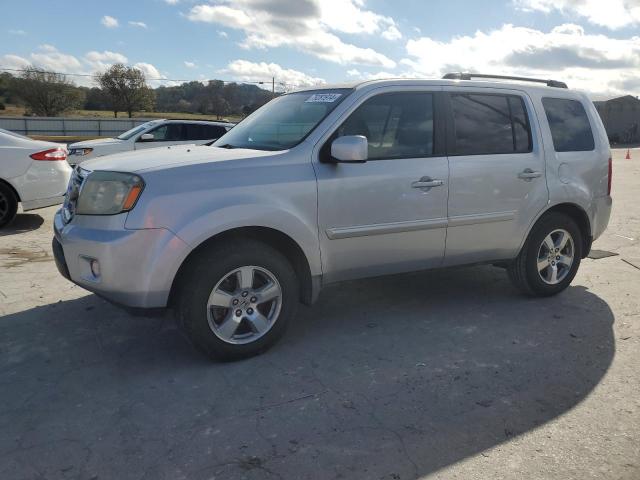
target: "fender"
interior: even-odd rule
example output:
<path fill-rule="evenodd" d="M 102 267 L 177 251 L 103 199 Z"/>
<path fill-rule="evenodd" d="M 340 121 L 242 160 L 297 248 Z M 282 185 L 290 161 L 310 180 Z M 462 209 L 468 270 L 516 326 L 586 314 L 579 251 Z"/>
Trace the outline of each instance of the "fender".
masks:
<path fill-rule="evenodd" d="M 174 233 L 189 245 L 190 249 L 185 258 L 190 252 L 209 239 L 223 232 L 242 227 L 264 227 L 276 230 L 288 236 L 298 244 L 306 256 L 312 275 L 322 275 L 319 244 L 315 225 L 309 225 L 293 212 L 269 205 L 254 203 L 245 203 L 240 205 L 232 205 L 209 212 L 203 216 L 192 219 L 179 230 Z"/>

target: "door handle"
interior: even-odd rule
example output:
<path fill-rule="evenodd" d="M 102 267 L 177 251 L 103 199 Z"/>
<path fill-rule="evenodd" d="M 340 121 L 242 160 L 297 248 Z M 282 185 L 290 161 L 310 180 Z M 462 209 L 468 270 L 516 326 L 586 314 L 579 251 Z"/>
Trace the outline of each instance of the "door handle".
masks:
<path fill-rule="evenodd" d="M 526 169 L 518 174 L 518 178 L 522 179 L 526 181 L 531 181 L 532 179 L 540 177 L 542 173 L 538 171 L 534 171 L 530 168 L 526 168 Z"/>
<path fill-rule="evenodd" d="M 428 189 L 433 187 L 442 186 L 445 181 L 437 179 L 433 179 L 430 177 L 426 176 L 417 181 L 412 182 L 411 187 L 413 188 Z"/>

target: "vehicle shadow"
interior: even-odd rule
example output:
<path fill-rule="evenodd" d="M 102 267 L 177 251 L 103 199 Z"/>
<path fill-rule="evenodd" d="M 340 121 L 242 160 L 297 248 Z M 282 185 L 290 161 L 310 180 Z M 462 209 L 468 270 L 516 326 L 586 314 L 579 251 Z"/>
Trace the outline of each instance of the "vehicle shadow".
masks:
<path fill-rule="evenodd" d="M 416 479 L 538 427 L 573 408 L 593 390 L 608 368 L 614 355 L 613 314 L 607 303 L 580 285 L 550 299 L 528 299 L 514 292 L 501 270 L 489 266 L 371 279 L 328 287 L 314 308 L 303 308 L 283 341 L 264 355 L 240 362 L 213 365 L 192 350 L 167 318 L 131 317 L 92 295 L 0 317 L 0 407 L 0 478 L 128 478 L 173 479 L 177 478 Z"/>
<path fill-rule="evenodd" d="M 24 233 L 36 230 L 42 225 L 44 221 L 43 217 L 37 214 L 19 213 L 13 221 L 7 226 L 1 229 L 0 230 L 0 237 Z"/>

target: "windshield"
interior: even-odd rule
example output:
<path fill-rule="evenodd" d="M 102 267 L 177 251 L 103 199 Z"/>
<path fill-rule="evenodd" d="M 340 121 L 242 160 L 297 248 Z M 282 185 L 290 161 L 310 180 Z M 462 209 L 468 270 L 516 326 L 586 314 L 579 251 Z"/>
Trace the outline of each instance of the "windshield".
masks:
<path fill-rule="evenodd" d="M 152 121 L 140 125 L 133 128 L 123 133 L 117 137 L 115 138 L 122 140 L 127 140 L 133 136 L 139 133 L 140 133 L 156 122 Z"/>
<path fill-rule="evenodd" d="M 352 91 L 348 89 L 321 89 L 323 90 L 308 91 L 286 94 L 274 99 L 241 122 L 212 145 L 217 147 L 230 148 L 244 148 L 260 150 L 283 150 L 291 148 L 299 143 Z"/>

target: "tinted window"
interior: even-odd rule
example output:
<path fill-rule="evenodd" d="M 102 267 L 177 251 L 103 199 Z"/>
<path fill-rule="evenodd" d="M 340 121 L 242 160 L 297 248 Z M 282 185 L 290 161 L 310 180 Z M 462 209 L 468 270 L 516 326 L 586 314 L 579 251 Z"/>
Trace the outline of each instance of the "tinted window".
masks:
<path fill-rule="evenodd" d="M 210 140 L 219 138 L 226 133 L 226 129 L 222 126 L 201 124 L 185 124 L 185 132 L 186 130 L 185 139 L 188 140 Z"/>
<path fill-rule="evenodd" d="M 154 135 L 154 141 L 183 141 L 184 139 L 182 124 L 171 123 L 163 125 L 149 132 Z"/>
<path fill-rule="evenodd" d="M 531 150 L 531 134 L 524 104 L 520 97 L 505 95 L 456 94 L 451 94 L 451 103 L 453 111 L 455 132 L 455 152 L 459 155 L 466 155 L 516 153 L 527 152 Z"/>
<path fill-rule="evenodd" d="M 369 160 L 397 158 L 420 157 L 433 154 L 434 135 L 433 120 L 433 95 L 428 93 L 391 93 L 379 95 L 368 100 L 355 110 L 338 130 L 337 136 L 354 135 L 362 135 L 368 138 L 369 152 Z"/>
<path fill-rule="evenodd" d="M 552 136 L 555 151 L 559 152 L 576 151 L 589 151 L 594 149 L 594 140 L 589 121 L 583 106 L 579 101 L 574 100 L 550 98 L 543 98 L 542 102 L 546 113 Z"/>

